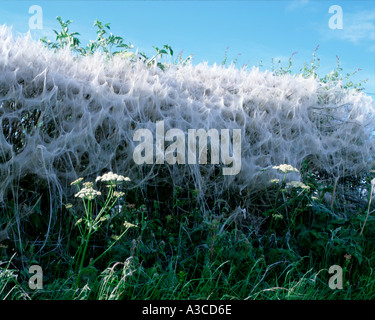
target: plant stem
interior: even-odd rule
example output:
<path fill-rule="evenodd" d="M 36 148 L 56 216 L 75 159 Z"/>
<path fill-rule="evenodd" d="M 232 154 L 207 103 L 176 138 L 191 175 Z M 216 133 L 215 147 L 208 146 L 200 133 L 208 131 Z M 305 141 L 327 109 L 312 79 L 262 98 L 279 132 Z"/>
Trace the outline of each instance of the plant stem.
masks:
<path fill-rule="evenodd" d="M 373 193 L 374 184 L 371 184 L 370 198 L 367 212 L 366 218 L 361 230 L 360 235 L 361 236 L 364 230 L 364 228 L 366 224 L 369 214 L 369 212 L 371 204 Z"/>
<path fill-rule="evenodd" d="M 119 241 L 128 230 L 130 228 L 126 228 L 124 232 L 119 236 L 117 240 L 114 241 L 104 252 L 95 259 L 89 263 L 89 266 L 93 265 L 96 261 L 97 261 L 108 251 Z"/>

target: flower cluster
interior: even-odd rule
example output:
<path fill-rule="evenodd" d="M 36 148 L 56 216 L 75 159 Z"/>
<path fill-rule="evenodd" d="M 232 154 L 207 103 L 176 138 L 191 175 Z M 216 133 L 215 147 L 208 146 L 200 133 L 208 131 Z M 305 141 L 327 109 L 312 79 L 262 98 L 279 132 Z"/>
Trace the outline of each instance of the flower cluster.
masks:
<path fill-rule="evenodd" d="M 299 170 L 290 165 L 286 164 L 284 164 L 277 166 L 273 166 L 273 169 L 275 169 L 280 171 L 284 173 L 286 173 L 293 172 L 293 171 L 298 173 L 299 171 Z"/>
<path fill-rule="evenodd" d="M 130 178 L 119 175 L 112 172 L 108 172 L 102 176 L 98 176 L 95 181 L 98 182 L 98 181 L 107 182 L 111 184 L 109 185 L 113 185 L 120 182 L 124 181 L 129 182 L 127 181 L 131 181 Z"/>
<path fill-rule="evenodd" d="M 86 186 L 85 188 L 81 189 L 76 195 L 75 193 L 75 197 L 77 197 L 85 199 L 92 200 L 97 196 L 101 195 L 101 192 L 98 191 L 93 189 L 92 187 L 87 188 Z"/>
<path fill-rule="evenodd" d="M 310 187 L 299 181 L 291 181 L 286 184 L 287 187 L 297 188 L 308 189 L 306 190 L 310 189 Z"/>

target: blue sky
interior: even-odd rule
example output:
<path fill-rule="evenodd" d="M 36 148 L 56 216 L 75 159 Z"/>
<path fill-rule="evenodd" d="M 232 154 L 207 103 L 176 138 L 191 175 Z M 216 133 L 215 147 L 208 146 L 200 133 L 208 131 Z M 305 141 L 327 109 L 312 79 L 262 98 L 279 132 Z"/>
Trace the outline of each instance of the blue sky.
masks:
<path fill-rule="evenodd" d="M 176 55 L 183 49 L 183 56 L 194 54 L 193 64 L 206 61 L 210 64 L 222 62 L 227 47 L 228 61 L 234 60 L 239 53 L 237 65 L 257 65 L 261 60 L 263 65 L 262 70 L 270 69 L 272 58 L 276 61 L 280 59 L 285 66 L 293 52 L 298 52 L 293 59 L 294 71 L 299 71 L 304 62 L 310 62 L 315 48 L 319 44 L 318 55 L 321 64 L 320 73 L 325 74 L 331 71 L 336 65 L 336 55 L 338 55 L 345 73 L 354 71 L 358 68 L 362 69 L 354 79 L 369 79 L 365 86 L 366 92 L 375 93 L 375 1 L 330 1 L 326 0 L 232 1 L 68 1 L 0 1 L 0 24 L 13 25 L 15 33 L 24 33 L 29 31 L 29 6 L 38 5 L 43 9 L 43 30 L 31 30 L 33 37 L 37 38 L 45 35 L 54 40 L 52 29 L 58 29 L 57 16 L 75 21 L 71 24 L 71 30 L 80 32 L 83 44 L 95 38 L 95 30 L 92 26 L 95 19 L 105 22 L 110 22 L 113 34 L 122 36 L 140 50 L 152 55 L 153 46 L 171 45 Z M 343 28 L 331 30 L 328 23 L 333 14 L 328 12 L 331 5 L 339 5 L 343 12 Z"/>

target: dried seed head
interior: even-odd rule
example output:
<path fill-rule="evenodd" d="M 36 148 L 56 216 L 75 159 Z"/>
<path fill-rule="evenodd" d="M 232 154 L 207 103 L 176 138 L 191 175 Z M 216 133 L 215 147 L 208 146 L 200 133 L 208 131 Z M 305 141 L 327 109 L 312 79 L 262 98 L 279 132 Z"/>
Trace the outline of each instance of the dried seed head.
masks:
<path fill-rule="evenodd" d="M 117 198 L 121 197 L 125 194 L 123 192 L 119 192 L 116 191 L 112 194 Z"/>
<path fill-rule="evenodd" d="M 130 181 L 130 178 L 115 174 L 113 172 L 109 172 L 101 176 L 97 177 L 96 180 L 97 181 L 109 182 L 111 185 L 115 184 L 119 182 L 126 181 Z"/>
<path fill-rule="evenodd" d="M 82 188 L 76 195 L 75 193 L 75 197 L 78 197 L 84 199 L 92 200 L 96 197 L 102 194 L 98 191 L 91 188 Z"/>
<path fill-rule="evenodd" d="M 93 187 L 93 183 L 91 182 L 87 182 L 83 183 L 83 186 L 88 189 L 89 189 Z"/>

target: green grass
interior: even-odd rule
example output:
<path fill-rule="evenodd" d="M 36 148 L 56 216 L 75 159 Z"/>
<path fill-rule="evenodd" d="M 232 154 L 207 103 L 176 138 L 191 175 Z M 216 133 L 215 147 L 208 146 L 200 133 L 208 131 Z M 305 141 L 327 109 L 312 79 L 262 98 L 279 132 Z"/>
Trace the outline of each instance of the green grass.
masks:
<path fill-rule="evenodd" d="M 314 196 L 318 191 L 311 178 L 304 182 L 310 187 L 301 193 L 296 190 L 287 191 L 285 184 L 267 189 L 268 198 L 273 199 L 268 210 L 258 212 L 266 217 L 260 229 L 256 231 L 252 222 L 243 220 L 236 223 L 229 205 L 215 206 L 209 216 L 204 216 L 198 208 L 194 208 L 194 189 L 189 196 L 178 189 L 173 196 L 174 212 L 164 203 L 154 202 L 150 208 L 138 201 L 134 194 L 129 194 L 127 200 L 120 198 L 115 200 L 123 204 L 122 211 L 111 210 L 109 216 L 91 237 L 86 254 L 88 259 L 94 259 L 75 269 L 76 262 L 73 253 L 80 249 L 81 243 L 77 241 L 80 231 L 74 220 L 69 220 L 72 228 L 64 238 L 67 243 L 53 244 L 62 234 L 52 233 L 50 242 L 42 253 L 36 253 L 36 246 L 24 245 L 22 256 L 19 255 L 17 242 L 8 241 L 8 248 L 3 248 L 2 259 L 6 260 L 9 252 L 17 251 L 7 262 L 0 265 L 0 299 L 102 299 L 106 300 L 125 299 L 267 299 L 299 300 L 310 299 L 375 299 L 375 278 L 373 274 L 375 229 L 374 220 L 365 208 L 343 215 L 340 208 L 332 208 Z M 43 288 L 34 290 L 29 289 L 28 281 L 31 276 L 23 266 L 31 263 L 40 265 L 43 269 Z M 334 264 L 343 268 L 343 289 L 332 290 L 328 284 L 331 275 L 327 271 Z M 112 236 L 120 232 L 123 220 L 133 222 L 138 227 L 129 229 L 120 239 Z M 284 218 L 274 218 L 275 202 L 279 213 Z M 289 214 L 287 218 L 283 212 L 286 207 Z M 361 235 L 366 216 L 367 223 Z M 80 208 L 78 200 L 74 208 Z M 64 214 L 72 215 L 67 209 Z M 105 255 L 100 255 L 110 248 Z"/>

